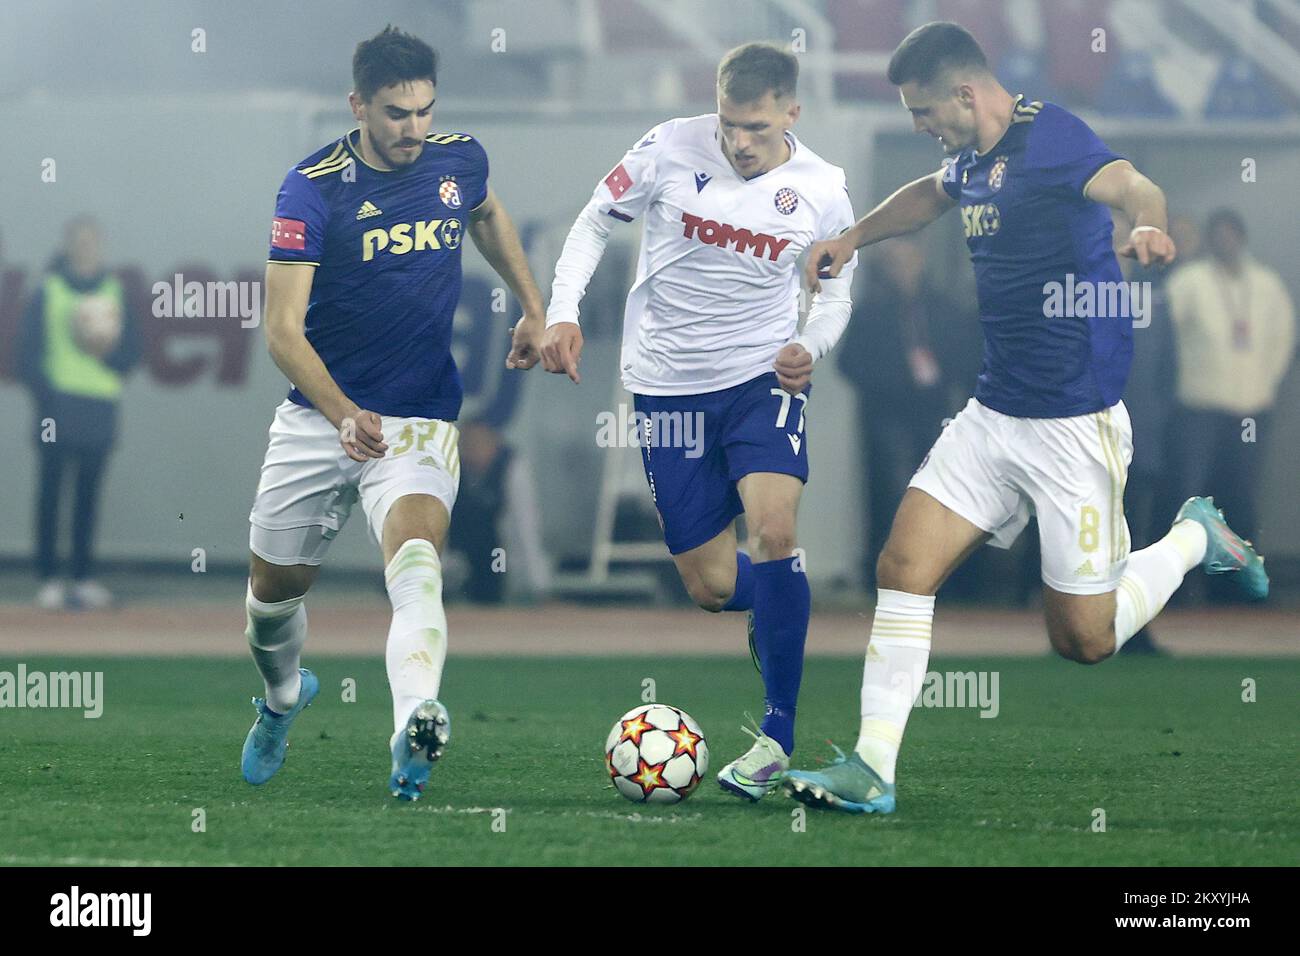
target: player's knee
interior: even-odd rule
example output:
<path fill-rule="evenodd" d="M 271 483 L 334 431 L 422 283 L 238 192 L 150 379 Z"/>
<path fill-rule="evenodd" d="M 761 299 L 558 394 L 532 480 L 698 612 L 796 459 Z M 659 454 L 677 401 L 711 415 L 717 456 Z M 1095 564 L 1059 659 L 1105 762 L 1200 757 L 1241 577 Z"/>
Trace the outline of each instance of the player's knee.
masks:
<path fill-rule="evenodd" d="M 250 563 L 249 580 L 254 598 L 265 603 L 280 603 L 306 594 L 313 582 L 317 570 L 314 566 L 302 565 L 274 565 L 255 557 Z"/>
<path fill-rule="evenodd" d="M 796 544 L 794 515 L 786 510 L 774 510 L 746 516 L 750 525 L 750 537 L 761 559 L 765 561 L 776 560 L 792 555 Z"/>
<path fill-rule="evenodd" d="M 926 570 L 921 563 L 903 549 L 894 545 L 892 537 L 886 543 L 877 560 L 876 571 L 877 587 L 917 594 L 932 594 L 935 586 L 927 579 Z"/>
<path fill-rule="evenodd" d="M 683 580 L 692 600 L 702 609 L 712 612 L 720 612 L 731 598 L 734 587 L 734 578 L 725 582 L 721 576 L 705 574 L 695 574 Z"/>
<path fill-rule="evenodd" d="M 1112 629 L 1090 629 L 1071 624 L 1066 624 L 1057 627 L 1050 635 L 1053 648 L 1064 658 L 1082 664 L 1096 664 L 1108 659 L 1114 652 L 1116 646 Z"/>

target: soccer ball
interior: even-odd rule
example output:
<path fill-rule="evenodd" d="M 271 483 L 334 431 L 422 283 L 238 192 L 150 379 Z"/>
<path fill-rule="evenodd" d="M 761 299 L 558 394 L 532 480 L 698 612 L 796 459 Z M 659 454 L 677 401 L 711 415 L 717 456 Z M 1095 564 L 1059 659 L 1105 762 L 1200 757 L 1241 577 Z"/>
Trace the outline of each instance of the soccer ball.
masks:
<path fill-rule="evenodd" d="M 667 704 L 645 704 L 628 712 L 613 725 L 606 742 L 606 766 L 618 792 L 631 801 L 641 803 L 676 803 L 686 798 L 697 786 L 708 768 L 708 748 L 702 731 L 696 721 L 683 711 Z"/>
<path fill-rule="evenodd" d="M 122 317 L 117 301 L 105 296 L 87 296 L 80 301 L 73 318 L 73 339 L 81 349 L 97 356 L 105 355 L 116 343 L 122 332 Z"/>

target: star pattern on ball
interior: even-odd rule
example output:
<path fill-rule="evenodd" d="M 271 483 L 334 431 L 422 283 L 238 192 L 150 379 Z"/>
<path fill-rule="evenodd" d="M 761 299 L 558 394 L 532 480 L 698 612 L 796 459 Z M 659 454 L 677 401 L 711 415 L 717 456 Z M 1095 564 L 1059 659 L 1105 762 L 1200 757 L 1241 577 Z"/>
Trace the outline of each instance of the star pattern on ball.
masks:
<path fill-rule="evenodd" d="M 643 798 L 647 799 L 654 790 L 659 789 L 669 788 L 662 778 L 666 762 L 652 765 L 646 762 L 643 757 L 638 757 L 638 768 L 637 773 L 629 778 L 643 790 Z"/>
<path fill-rule="evenodd" d="M 697 746 L 702 739 L 701 735 L 693 733 L 683 720 L 679 725 L 677 729 L 667 734 L 675 743 L 675 748 L 672 756 L 677 756 L 685 753 L 690 755 L 695 760 Z"/>
<path fill-rule="evenodd" d="M 620 742 L 630 740 L 635 746 L 639 747 L 643 733 L 655 729 L 644 720 L 644 714 L 638 714 L 632 718 L 622 721 L 622 733 L 620 737 Z"/>

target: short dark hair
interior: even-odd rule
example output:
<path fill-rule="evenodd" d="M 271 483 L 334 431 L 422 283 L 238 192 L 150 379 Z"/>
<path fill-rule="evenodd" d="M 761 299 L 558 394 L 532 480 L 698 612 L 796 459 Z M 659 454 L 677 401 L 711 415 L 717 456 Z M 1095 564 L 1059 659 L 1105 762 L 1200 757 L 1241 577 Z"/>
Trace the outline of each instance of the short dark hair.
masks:
<path fill-rule="evenodd" d="M 1207 218 L 1206 229 L 1207 235 L 1212 232 L 1221 225 L 1227 225 L 1231 227 L 1241 236 L 1243 240 L 1247 238 L 1247 231 L 1243 217 L 1235 210 L 1224 207 L 1212 211 Z"/>
<path fill-rule="evenodd" d="M 925 87 L 947 70 L 954 68 L 974 68 L 984 72 L 988 71 L 987 59 L 974 36 L 955 22 L 937 21 L 925 24 L 913 30 L 898 46 L 891 57 L 887 71 L 888 80 L 897 87 L 911 81 Z"/>
<path fill-rule="evenodd" d="M 409 81 L 428 79 L 436 86 L 437 54 L 430 46 L 421 40 L 388 24 L 378 35 L 357 44 L 352 63 L 354 89 L 363 101 L 369 101 L 379 89 Z"/>
<path fill-rule="evenodd" d="M 727 98 L 737 103 L 750 103 L 760 99 L 770 90 L 778 98 L 796 93 L 799 60 L 793 54 L 773 43 L 753 42 L 734 48 L 725 55 L 719 65 L 717 75 L 718 88 Z"/>

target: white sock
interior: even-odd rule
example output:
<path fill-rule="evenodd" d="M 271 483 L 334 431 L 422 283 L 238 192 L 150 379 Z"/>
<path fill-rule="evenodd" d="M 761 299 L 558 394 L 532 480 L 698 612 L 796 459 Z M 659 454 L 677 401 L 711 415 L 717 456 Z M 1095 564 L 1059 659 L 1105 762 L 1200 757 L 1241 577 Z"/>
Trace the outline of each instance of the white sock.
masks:
<path fill-rule="evenodd" d="M 410 539 L 401 546 L 385 570 L 386 587 L 394 610 L 386 650 L 387 673 L 393 698 L 394 730 L 402 729 L 415 706 L 426 699 L 437 698 L 446 655 L 446 618 L 442 603 L 442 584 L 440 559 L 432 543 L 423 539 Z"/>
<path fill-rule="evenodd" d="M 270 603 L 260 601 L 254 597 L 249 581 L 246 594 L 246 634 L 255 663 L 265 682 L 265 697 L 268 708 L 278 713 L 285 713 L 297 703 L 301 684 L 300 658 L 307 631 L 307 621 L 303 595 L 282 602 Z"/>
<path fill-rule="evenodd" d="M 894 783 L 896 761 L 903 733 L 914 702 L 923 684 L 929 657 L 935 597 L 880 588 L 866 656 L 862 689 L 860 735 L 854 750 L 887 783 Z"/>
<path fill-rule="evenodd" d="M 1117 652 L 1128 640 L 1157 615 L 1180 584 L 1187 572 L 1203 560 L 1208 542 L 1204 527 L 1191 519 L 1176 522 L 1167 535 L 1158 542 L 1130 555 L 1116 591 L 1116 613 L 1114 625 Z"/>

